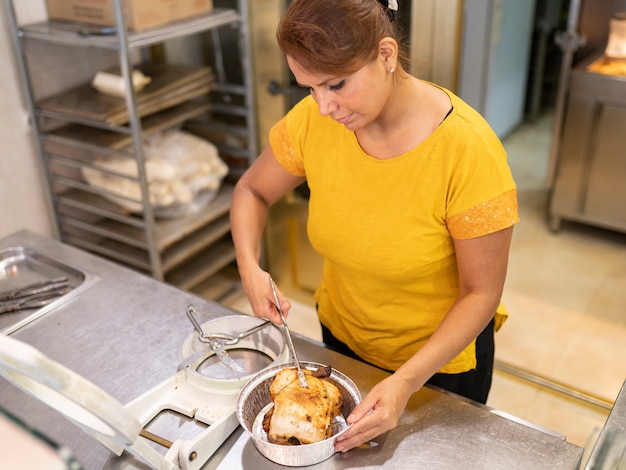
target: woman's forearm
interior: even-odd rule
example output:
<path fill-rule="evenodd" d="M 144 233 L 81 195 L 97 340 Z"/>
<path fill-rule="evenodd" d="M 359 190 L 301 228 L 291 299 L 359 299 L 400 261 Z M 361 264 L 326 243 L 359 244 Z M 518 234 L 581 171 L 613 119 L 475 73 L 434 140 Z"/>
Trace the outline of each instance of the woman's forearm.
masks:
<path fill-rule="evenodd" d="M 244 180 L 240 180 L 235 189 L 230 211 L 231 231 L 236 251 L 236 259 L 240 273 L 244 278 L 251 267 L 258 267 L 260 260 L 263 234 L 268 214 L 268 205 L 252 191 L 250 187 L 246 185 Z"/>
<path fill-rule="evenodd" d="M 478 336 L 493 317 L 499 303 L 499 299 L 493 296 L 476 294 L 468 294 L 457 299 L 436 331 L 427 342 L 424 347 L 398 369 L 396 374 L 409 383 L 412 393 L 418 390 L 436 373 L 459 354 Z"/>

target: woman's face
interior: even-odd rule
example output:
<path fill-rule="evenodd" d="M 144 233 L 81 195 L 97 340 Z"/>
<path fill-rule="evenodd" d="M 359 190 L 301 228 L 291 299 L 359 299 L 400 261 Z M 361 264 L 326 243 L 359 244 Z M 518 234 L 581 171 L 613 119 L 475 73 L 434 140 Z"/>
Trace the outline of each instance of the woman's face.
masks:
<path fill-rule="evenodd" d="M 308 89 L 319 107 L 320 113 L 324 116 L 328 116 L 352 131 L 360 130 L 375 120 L 383 110 L 389 91 L 388 91 L 392 76 L 388 73 L 382 60 L 377 59 L 368 63 L 351 75 L 337 76 L 314 72 L 309 72 L 304 69 L 291 57 L 287 57 L 287 62 L 299 85 Z"/>

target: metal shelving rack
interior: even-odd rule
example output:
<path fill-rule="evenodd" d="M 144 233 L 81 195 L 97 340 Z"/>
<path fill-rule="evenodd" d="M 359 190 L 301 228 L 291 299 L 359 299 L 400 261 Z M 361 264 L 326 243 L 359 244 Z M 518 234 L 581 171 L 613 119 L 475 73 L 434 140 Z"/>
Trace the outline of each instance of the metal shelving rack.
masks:
<path fill-rule="evenodd" d="M 58 236 L 62 241 L 108 258 L 189 291 L 232 263 L 235 258 L 230 232 L 229 213 L 233 182 L 257 156 L 257 145 L 254 89 L 251 83 L 252 69 L 248 30 L 246 0 L 237 0 L 237 8 L 216 8 L 210 13 L 145 31 L 128 31 L 122 11 L 122 0 L 113 0 L 117 33 L 109 36 L 81 34 L 85 25 L 51 21 L 26 25 L 18 25 L 12 0 L 5 0 L 15 51 L 29 109 L 36 145 L 47 180 Z M 48 42 L 69 47 L 93 47 L 116 51 L 127 92 L 125 99 L 129 119 L 127 125 L 114 125 L 42 109 L 36 101 L 24 46 L 24 39 Z M 220 155 L 229 165 L 230 171 L 215 200 L 197 214 L 171 219 L 158 219 L 150 204 L 143 146 L 143 138 L 171 127 L 182 125 L 193 120 L 195 128 L 211 133 L 233 137 L 216 142 Z M 190 101 L 160 112 L 157 116 L 140 116 L 137 107 L 137 97 L 132 85 L 133 55 L 144 54 L 170 40 L 207 33 L 211 35 L 213 50 L 215 83 L 207 99 Z M 139 176 L 134 181 L 140 185 L 142 213 L 129 213 L 108 199 L 101 189 L 91 187 L 79 178 L 70 175 L 90 165 L 88 159 L 76 158 L 73 153 L 95 152 L 135 159 Z M 225 71 L 220 30 L 236 28 L 241 72 L 240 82 L 230 83 Z M 92 132 L 115 135 L 116 145 L 102 145 L 48 128 L 50 122 L 77 125 Z M 60 167 L 65 169 L 63 175 L 54 170 Z M 234 53 L 230 48 L 227 55 L 231 58 Z"/>

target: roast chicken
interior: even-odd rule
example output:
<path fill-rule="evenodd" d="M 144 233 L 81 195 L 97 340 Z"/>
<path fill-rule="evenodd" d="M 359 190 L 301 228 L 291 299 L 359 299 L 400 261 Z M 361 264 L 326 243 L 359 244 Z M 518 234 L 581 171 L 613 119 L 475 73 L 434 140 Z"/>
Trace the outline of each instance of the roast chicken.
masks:
<path fill-rule="evenodd" d="M 270 397 L 274 404 L 266 413 L 263 420 L 263 427 L 270 442 L 285 445 L 297 445 L 314 443 L 331 437 L 333 420 L 341 413 L 343 399 L 339 390 L 332 382 L 327 379 L 331 371 L 331 367 L 322 367 L 316 371 L 304 370 L 308 388 L 300 387 L 296 368 L 286 368 L 279 371 L 270 386 Z"/>

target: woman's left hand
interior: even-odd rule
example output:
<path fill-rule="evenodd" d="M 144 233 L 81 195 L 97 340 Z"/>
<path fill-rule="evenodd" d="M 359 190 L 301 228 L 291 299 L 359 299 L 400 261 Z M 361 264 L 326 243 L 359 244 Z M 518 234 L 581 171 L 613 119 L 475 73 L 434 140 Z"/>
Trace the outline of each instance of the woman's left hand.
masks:
<path fill-rule="evenodd" d="M 378 436 L 396 427 L 400 417 L 407 404 L 409 398 L 413 392 L 409 384 L 401 378 L 394 374 L 386 378 L 377 384 L 354 409 L 347 419 L 348 424 L 352 425 L 337 440 L 335 447 L 338 452 L 345 452 L 373 439 Z"/>

